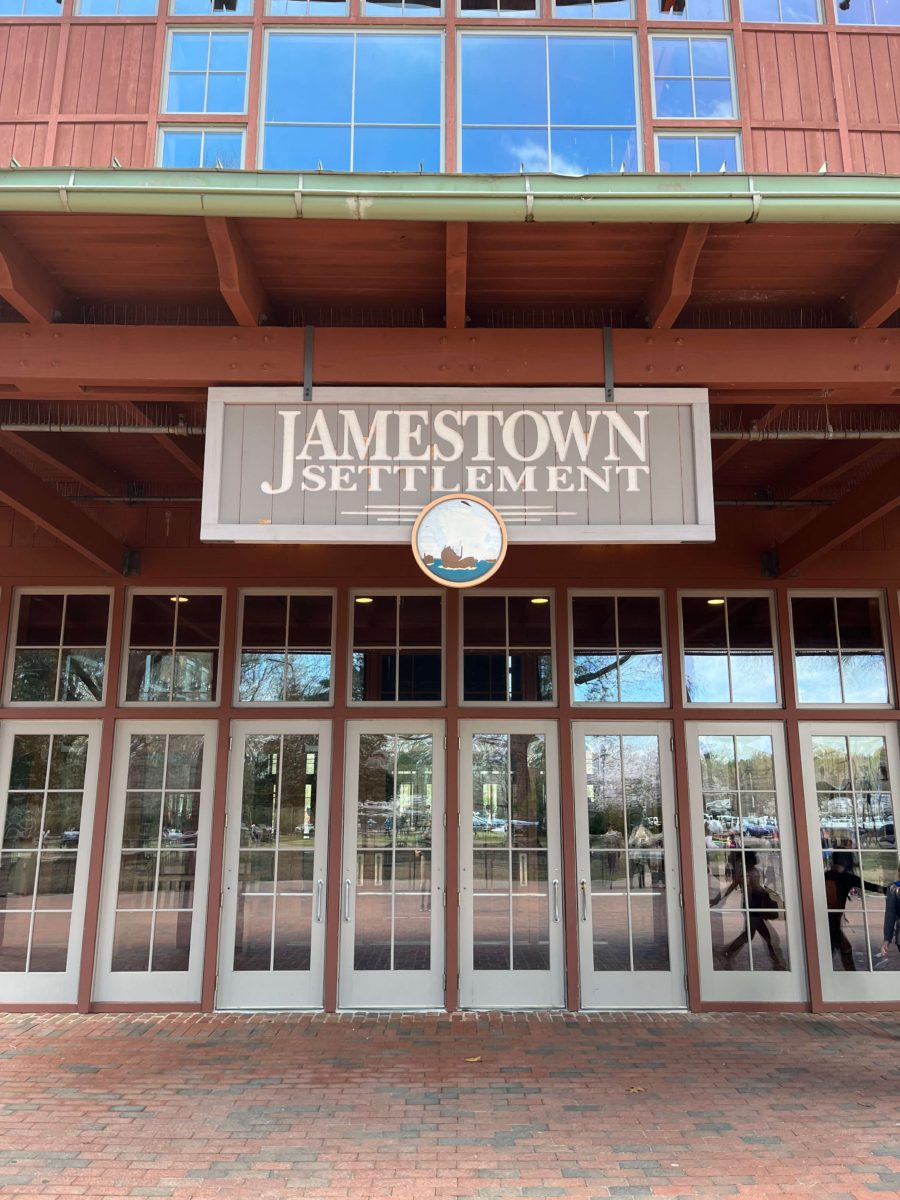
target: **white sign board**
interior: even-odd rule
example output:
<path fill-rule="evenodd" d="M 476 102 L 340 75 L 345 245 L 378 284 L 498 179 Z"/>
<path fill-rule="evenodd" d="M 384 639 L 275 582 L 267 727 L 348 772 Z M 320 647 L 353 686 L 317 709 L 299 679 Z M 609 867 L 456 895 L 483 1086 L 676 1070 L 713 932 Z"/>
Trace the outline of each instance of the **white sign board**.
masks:
<path fill-rule="evenodd" d="M 711 541 L 715 537 L 707 391 L 703 389 L 616 389 L 614 403 L 606 403 L 603 389 L 437 388 L 315 388 L 312 402 L 304 402 L 301 387 L 210 388 L 207 424 L 201 535 L 206 540 L 245 542 L 408 542 L 417 513 L 441 495 L 464 492 L 491 502 L 506 523 L 510 543 L 585 543 Z"/>

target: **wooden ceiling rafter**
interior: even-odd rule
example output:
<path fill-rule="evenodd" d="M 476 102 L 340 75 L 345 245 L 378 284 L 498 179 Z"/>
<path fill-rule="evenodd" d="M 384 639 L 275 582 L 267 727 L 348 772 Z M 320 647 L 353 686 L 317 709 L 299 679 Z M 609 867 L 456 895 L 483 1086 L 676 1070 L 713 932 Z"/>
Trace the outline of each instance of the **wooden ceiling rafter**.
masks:
<path fill-rule="evenodd" d="M 448 222 L 446 226 L 446 303 L 445 324 L 448 329 L 465 329 L 466 325 L 467 274 L 468 268 L 468 224 L 464 222 Z"/>
<path fill-rule="evenodd" d="M 714 472 L 719 471 L 752 443 L 749 439 L 729 442 L 714 449 L 712 463 Z M 770 427 L 787 406 L 773 403 L 752 421 L 751 429 L 763 431 Z"/>
<path fill-rule="evenodd" d="M 32 459 L 51 471 L 61 473 L 97 496 L 117 496 L 123 494 L 127 485 L 125 478 L 109 464 L 79 444 L 78 439 L 57 433 L 3 431 L 0 435 L 0 443 L 17 447 Z"/>
<path fill-rule="evenodd" d="M 849 300 L 849 307 L 852 323 L 859 328 L 877 328 L 900 309 L 900 239 L 884 257 L 882 264 L 860 284 Z"/>
<path fill-rule="evenodd" d="M 690 298 L 697 264 L 709 231 L 709 226 L 705 224 L 688 224 L 678 227 L 669 247 L 662 273 L 651 289 L 646 300 L 647 324 L 652 329 L 671 329 Z"/>
<path fill-rule="evenodd" d="M 71 304 L 66 291 L 25 248 L 15 236 L 4 226 L 0 226 L 0 296 L 28 322 L 34 324 L 49 324 L 60 320 Z"/>
<path fill-rule="evenodd" d="M 885 446 L 883 442 L 861 442 L 855 445 L 853 453 L 842 461 L 835 464 L 833 454 L 826 450 L 810 455 L 802 465 L 795 466 L 787 475 L 773 486 L 775 493 L 787 499 L 800 500 L 809 498 L 817 491 L 832 484 L 853 470 L 857 470 L 884 452 Z M 847 447 L 846 441 L 842 446 Z"/>
<path fill-rule="evenodd" d="M 270 299 L 260 281 L 256 268 L 235 220 L 222 217 L 205 217 L 204 221 L 207 234 L 216 262 L 220 292 L 239 326 L 251 327 L 264 324 L 271 318 L 272 310 Z"/>
<path fill-rule="evenodd" d="M 203 480 L 203 450 L 198 438 L 157 432 L 147 434 L 175 460 L 195 479 Z M 156 424 L 155 418 L 138 402 L 117 402 L 117 408 L 122 409 L 139 424 L 151 426 Z"/>

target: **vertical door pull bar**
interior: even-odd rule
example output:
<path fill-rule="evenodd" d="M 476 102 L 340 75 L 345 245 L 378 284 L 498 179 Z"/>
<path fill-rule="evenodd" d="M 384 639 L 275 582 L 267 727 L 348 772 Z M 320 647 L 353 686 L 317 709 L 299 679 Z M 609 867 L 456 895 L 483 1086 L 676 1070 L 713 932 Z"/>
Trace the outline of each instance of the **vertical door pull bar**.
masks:
<path fill-rule="evenodd" d="M 586 881 L 583 877 L 580 881 L 581 894 L 582 898 L 582 921 L 587 922 L 587 902 Z"/>
<path fill-rule="evenodd" d="M 317 922 L 321 922 L 322 916 L 322 906 L 323 884 L 323 880 L 319 879 L 317 882 L 316 893 L 316 902 L 315 919 Z"/>
<path fill-rule="evenodd" d="M 346 879 L 344 886 L 344 922 L 350 922 L 350 891 L 351 883 L 350 879 Z"/>
<path fill-rule="evenodd" d="M 552 885 L 553 889 L 554 921 L 558 923 L 560 919 L 559 902 L 559 880 L 554 880 Z"/>

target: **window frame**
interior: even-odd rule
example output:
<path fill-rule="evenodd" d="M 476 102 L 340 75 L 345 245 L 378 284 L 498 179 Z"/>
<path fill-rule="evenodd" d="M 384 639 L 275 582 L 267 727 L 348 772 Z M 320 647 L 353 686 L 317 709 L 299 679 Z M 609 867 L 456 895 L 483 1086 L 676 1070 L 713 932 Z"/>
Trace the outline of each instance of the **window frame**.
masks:
<path fill-rule="evenodd" d="M 627 38 L 632 42 L 634 70 L 635 144 L 636 163 L 634 171 L 627 174 L 639 175 L 646 172 L 643 135 L 644 117 L 641 93 L 641 47 L 638 38 L 638 30 L 629 26 L 594 28 L 558 28 L 549 23 L 520 29 L 458 27 L 456 33 L 456 127 L 458 164 L 463 161 L 464 134 L 466 128 L 482 128 L 515 129 L 521 126 L 501 125 L 463 125 L 462 115 L 463 95 L 463 42 L 466 37 L 507 37 L 511 36 L 544 38 L 546 46 L 548 38 Z M 545 129 L 547 136 L 548 163 L 552 162 L 550 132 L 555 127 L 551 124 L 548 101 L 548 120 Z M 549 95 L 550 81 L 548 50 L 545 57 L 546 71 L 544 83 Z M 618 126 L 586 126 L 577 128 L 594 129 L 628 129 L 632 127 L 622 125 Z M 558 175 L 554 178 L 577 178 L 579 177 Z M 458 166 L 458 171 L 465 174 L 465 167 Z M 570 128 L 562 124 L 556 128 Z"/>
<path fill-rule="evenodd" d="M 671 708 L 671 695 L 666 612 L 666 594 L 663 589 L 641 588 L 573 588 L 567 592 L 568 648 L 567 672 L 569 685 L 569 701 L 572 707 L 581 710 L 599 709 L 604 712 L 614 709 L 631 710 Z M 575 694 L 574 667 L 574 600 L 580 597 L 611 597 L 616 598 L 633 597 L 656 597 L 659 601 L 663 679 L 663 699 L 659 701 L 624 701 L 620 699 L 613 701 L 577 700 Z M 617 680 L 619 676 L 618 602 L 616 608 L 617 643 L 616 647 L 617 667 Z"/>
<path fill-rule="evenodd" d="M 52 707 L 56 709 L 93 711 L 107 703 L 107 692 L 112 635 L 113 611 L 115 600 L 114 589 L 110 587 L 85 585 L 71 587 L 63 585 L 50 586 L 28 585 L 14 588 L 10 610 L 5 671 L 2 696 L 6 706 L 27 711 L 42 707 Z M 17 645 L 17 637 L 21 597 L 30 595 L 105 595 L 109 598 L 106 641 L 104 648 L 105 660 L 101 698 L 95 701 L 49 700 L 28 701 L 12 699 L 12 687 Z M 56 648 L 59 655 L 56 673 L 56 686 L 58 691 L 60 675 L 64 625 L 60 628 L 60 640 Z"/>
<path fill-rule="evenodd" d="M 796 707 L 801 710 L 819 710 L 836 712 L 892 709 L 895 701 L 895 683 L 890 638 L 890 628 L 884 590 L 871 588 L 819 589 L 798 589 L 788 590 L 787 598 L 793 677 Z M 879 607 L 887 688 L 887 701 L 867 701 L 813 702 L 800 700 L 796 666 L 797 652 L 795 643 L 792 599 L 796 598 L 826 598 L 834 600 L 841 598 L 854 598 L 877 599 Z M 843 649 L 840 643 L 840 631 L 836 621 L 836 632 L 838 644 L 834 651 L 837 655 L 842 694 L 845 688 L 842 663 Z"/>
<path fill-rule="evenodd" d="M 725 137 L 732 137 L 735 143 L 736 153 L 736 166 L 734 172 L 727 171 L 723 174 L 742 173 L 743 169 L 742 136 L 740 128 L 708 130 L 694 132 L 687 130 L 665 127 L 653 129 L 654 163 L 654 172 L 660 174 L 680 174 L 680 172 L 663 171 L 660 166 L 659 149 L 659 138 L 679 138 L 684 140 L 711 139 L 721 139 Z M 697 170 L 691 174 L 711 174 L 711 172 L 700 171 L 698 162 Z"/>
<path fill-rule="evenodd" d="M 407 0 L 392 0 L 393 3 L 402 3 L 402 9 L 401 13 L 385 12 L 379 12 L 379 5 L 368 0 L 360 0 L 360 16 L 364 18 L 374 18 L 379 17 L 386 20 L 390 19 L 402 21 L 419 22 L 423 20 L 432 20 L 446 17 L 447 5 L 444 0 L 440 0 L 437 8 L 426 13 L 421 12 L 411 15 L 407 14 Z M 346 15 L 349 15 L 349 6 Z M 267 4 L 271 1 L 266 0 Z"/>
<path fill-rule="evenodd" d="M 777 22 L 757 20 L 747 17 L 744 12 L 744 6 L 745 0 L 736 0 L 739 5 L 740 19 L 743 24 L 756 25 L 782 24 L 802 28 L 807 28 L 823 24 L 825 20 L 822 0 L 814 0 L 817 14 L 817 21 L 809 22 L 786 21 L 782 15 L 783 0 L 776 0 L 779 15 Z"/>
<path fill-rule="evenodd" d="M 557 606 L 560 597 L 556 588 L 492 588 L 480 587 L 476 590 L 470 589 L 462 592 L 459 605 L 458 636 L 457 694 L 459 707 L 467 709 L 489 708 L 494 709 L 505 706 L 516 711 L 528 708 L 560 709 L 560 692 L 557 656 Z M 524 596 L 529 597 L 537 595 L 549 597 L 551 611 L 550 632 L 550 649 L 552 694 L 550 700 L 465 700 L 465 653 L 466 649 L 464 609 L 465 599 L 470 593 L 475 597 L 499 596 L 504 598 Z M 508 608 L 507 610 L 507 639 L 504 650 L 508 660 L 510 652 Z M 500 647 L 486 648 L 498 653 Z"/>
<path fill-rule="evenodd" d="M 336 700 L 336 685 L 338 666 L 336 657 L 337 589 L 308 587 L 294 588 L 264 587 L 240 588 L 237 599 L 237 615 L 235 637 L 235 654 L 231 696 L 232 705 L 241 710 L 253 710 L 261 713 L 288 708 L 298 708 L 304 711 L 318 707 L 334 707 Z M 332 664 L 331 668 L 328 699 L 314 701 L 292 700 L 281 700 L 265 701 L 240 699 L 241 658 L 243 650 L 243 628 L 244 604 L 246 596 L 328 596 L 331 600 L 331 635 L 329 649 Z"/>
<path fill-rule="evenodd" d="M 440 111 L 438 127 L 439 159 L 438 174 L 446 173 L 446 133 L 447 129 L 446 64 L 447 27 L 424 24 L 417 18 L 417 24 L 398 28 L 388 23 L 389 18 L 384 18 L 385 24 L 373 25 L 353 23 L 338 27 L 312 24 L 299 26 L 281 24 L 264 26 L 259 83 L 259 107 L 256 158 L 256 170 L 275 170 L 263 166 L 267 132 L 269 125 L 290 126 L 318 126 L 323 122 L 269 122 L 266 117 L 266 103 L 271 39 L 280 35 L 323 34 L 354 39 L 353 73 L 351 83 L 351 119 L 349 127 L 335 121 L 330 127 L 350 129 L 350 165 L 345 173 L 355 173 L 355 131 L 359 123 L 365 128 L 403 129 L 408 128 L 433 129 L 431 124 L 381 125 L 369 122 L 357 123 L 355 109 L 356 83 L 356 53 L 355 40 L 359 35 L 392 37 L 403 36 L 429 36 L 439 40 L 440 52 L 439 80 L 440 92 Z"/>
<path fill-rule="evenodd" d="M 876 11 L 872 0 L 865 0 L 867 11 L 871 17 L 871 21 L 861 22 L 843 19 L 836 0 L 833 3 L 834 20 L 837 28 L 850 28 L 855 27 L 863 29 L 896 29 L 900 27 L 897 23 L 881 23 L 876 20 Z"/>
<path fill-rule="evenodd" d="M 171 713 L 191 708 L 210 709 L 219 707 L 222 701 L 223 673 L 222 669 L 225 625 L 227 616 L 228 588 L 195 586 L 189 587 L 172 586 L 168 588 L 156 586 L 133 587 L 127 590 L 122 632 L 122 644 L 119 689 L 119 703 L 122 708 L 143 710 L 144 716 L 140 719 L 148 719 L 151 713 L 157 711 Z M 140 595 L 164 596 L 172 592 L 189 597 L 195 595 L 217 595 L 222 598 L 219 627 L 219 640 L 215 649 L 218 655 L 217 663 L 215 697 L 210 700 L 196 700 L 182 701 L 173 699 L 163 700 L 130 700 L 126 698 L 128 679 L 128 665 L 131 648 L 131 623 L 134 597 Z M 173 630 L 173 635 L 177 637 L 177 625 Z"/>
<path fill-rule="evenodd" d="M 205 135 L 209 133 L 239 133 L 241 137 L 241 166 L 237 168 L 223 168 L 227 170 L 244 170 L 247 135 L 247 128 L 222 125 L 206 126 L 200 126 L 192 124 L 157 124 L 157 143 L 156 166 L 163 167 L 164 138 L 167 133 L 199 133 L 203 135 L 201 141 L 201 160 L 205 141 Z M 195 167 L 179 168 L 175 167 L 163 168 L 169 170 L 216 170 L 216 167 L 203 167 L 202 163 Z"/>
<path fill-rule="evenodd" d="M 356 710 L 363 710 L 376 707 L 389 710 L 405 706 L 434 709 L 447 707 L 448 682 L 446 664 L 447 630 L 447 590 L 433 587 L 403 587 L 399 588 L 383 587 L 368 588 L 360 586 L 348 590 L 347 632 L 348 636 L 345 684 L 347 707 Z M 437 700 L 355 700 L 353 696 L 354 617 L 356 596 L 392 596 L 396 598 L 407 596 L 439 596 L 441 600 L 441 643 L 439 649 L 441 661 L 441 697 Z M 394 653 L 399 656 L 399 620 L 395 632 Z"/>
<path fill-rule="evenodd" d="M 168 0 L 165 15 L 178 18 L 207 19 L 207 15 L 212 20 L 225 19 L 246 21 L 253 18 L 258 0 L 250 0 L 250 11 L 245 13 L 231 12 L 222 10 L 216 11 L 213 7 L 212 0 L 209 0 L 209 12 L 201 14 L 181 13 L 176 12 L 175 6 L 178 0 Z M 167 0 L 161 0 L 163 4 Z"/>
<path fill-rule="evenodd" d="M 654 13 L 649 12 L 651 0 L 648 0 L 648 9 L 647 16 L 650 23 L 658 22 L 670 28 L 677 28 L 684 23 L 707 27 L 711 26 L 724 28 L 730 26 L 736 18 L 733 14 L 734 7 L 741 0 L 723 0 L 723 5 L 726 15 L 720 18 L 694 17 L 689 16 L 686 8 L 684 12 Z M 688 6 L 691 0 L 686 0 Z"/>
<path fill-rule="evenodd" d="M 591 17 L 574 17 L 564 11 L 560 11 L 557 0 L 552 0 L 551 11 L 551 20 L 584 20 L 618 22 L 636 20 L 636 0 L 625 0 L 630 6 L 630 16 L 608 16 L 598 15 L 598 9 L 601 15 L 605 6 L 601 0 L 584 0 L 592 5 L 592 13 Z"/>
<path fill-rule="evenodd" d="M 784 708 L 784 694 L 779 644 L 776 596 L 773 590 L 763 588 L 749 589 L 734 588 L 718 589 L 709 587 L 680 589 L 677 594 L 682 703 L 689 712 L 720 709 L 777 711 Z M 718 701 L 696 701 L 688 699 L 687 688 L 686 651 L 683 618 L 682 601 L 683 597 L 721 597 L 725 599 L 767 598 L 769 607 L 775 689 L 775 701 L 737 701 L 733 699 Z M 727 646 L 720 652 L 726 656 L 728 669 L 729 691 L 733 694 L 731 666 L 732 650 L 726 611 L 726 630 Z"/>
<path fill-rule="evenodd" d="M 59 20 L 63 15 L 63 4 L 59 3 L 58 11 L 41 13 L 42 12 L 27 12 L 27 0 L 21 0 L 21 8 L 19 12 L 4 14 L 0 19 L 1 21 L 14 20 Z"/>
<path fill-rule="evenodd" d="M 162 84 L 159 100 L 159 107 L 156 115 L 158 124 L 164 124 L 169 118 L 182 116 L 195 119 L 210 116 L 218 116 L 235 120 L 249 117 L 250 78 L 253 49 L 253 25 L 213 27 L 179 24 L 167 26 L 163 65 Z M 170 82 L 173 44 L 175 36 L 198 33 L 215 34 L 236 34 L 243 33 L 247 35 L 247 52 L 244 73 L 244 95 L 243 106 L 240 112 L 224 112 L 207 108 L 197 111 L 171 111 L 166 107 Z M 204 103 L 207 99 L 210 75 L 208 54 L 205 74 Z M 178 74 L 191 74 L 197 72 L 178 72 Z M 222 72 L 222 74 L 237 74 L 237 72 Z M 243 17 L 244 23 L 249 18 Z"/>
<path fill-rule="evenodd" d="M 73 0 L 71 16 L 87 20 L 107 20 L 117 18 L 138 20 L 142 19 L 149 20 L 159 15 L 161 2 L 165 4 L 165 0 L 154 0 L 154 8 L 152 12 L 142 13 L 123 13 L 119 11 L 121 0 L 114 0 L 115 6 L 115 11 L 103 13 L 85 13 L 81 11 L 82 5 L 82 0 Z M 61 9 L 64 0 L 60 0 Z"/>
<path fill-rule="evenodd" d="M 533 0 L 533 6 L 530 11 L 518 10 L 514 11 L 502 10 L 497 7 L 491 10 L 463 10 L 463 0 L 455 0 L 456 14 L 457 18 L 467 20 L 493 20 L 504 21 L 518 19 L 532 21 L 542 19 L 542 9 L 541 0 Z M 499 5 L 499 0 L 494 1 Z"/>
<path fill-rule="evenodd" d="M 648 34 L 649 49 L 648 68 L 650 88 L 651 111 L 650 116 L 653 121 L 673 121 L 739 123 L 741 118 L 736 72 L 735 48 L 732 27 L 723 23 L 720 29 L 702 30 L 673 28 L 664 30 L 655 28 Z M 663 116 L 657 112 L 656 87 L 656 77 L 653 57 L 655 40 L 676 39 L 687 39 L 691 43 L 696 40 L 718 40 L 727 42 L 729 63 L 729 79 L 733 110 L 731 116 L 715 118 L 695 115 Z M 694 87 L 696 79 L 693 66 L 693 50 L 691 45 L 690 51 L 691 73 L 688 77 L 674 77 L 664 76 L 664 78 L 688 78 L 691 88 L 692 108 L 696 110 L 696 97 Z M 716 76 L 701 76 L 698 78 L 723 78 Z"/>

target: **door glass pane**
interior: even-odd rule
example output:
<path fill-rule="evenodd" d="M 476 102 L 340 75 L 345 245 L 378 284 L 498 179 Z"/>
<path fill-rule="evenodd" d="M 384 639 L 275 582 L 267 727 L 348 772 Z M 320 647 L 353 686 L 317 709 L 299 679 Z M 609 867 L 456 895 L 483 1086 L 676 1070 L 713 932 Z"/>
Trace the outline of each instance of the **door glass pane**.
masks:
<path fill-rule="evenodd" d="M 354 969 L 361 971 L 429 971 L 431 966 L 431 867 L 433 735 L 363 733 L 359 742 L 359 791 L 357 799 L 357 877 L 354 940 Z"/>

